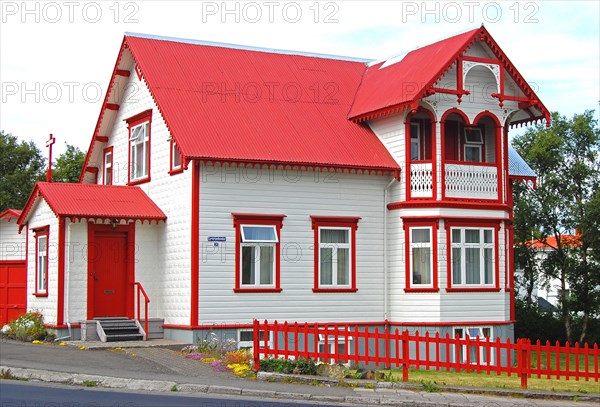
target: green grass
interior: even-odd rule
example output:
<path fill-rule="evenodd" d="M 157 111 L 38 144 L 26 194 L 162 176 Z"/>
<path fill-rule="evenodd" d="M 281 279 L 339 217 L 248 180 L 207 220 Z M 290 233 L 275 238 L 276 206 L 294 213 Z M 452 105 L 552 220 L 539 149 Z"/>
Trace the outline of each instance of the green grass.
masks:
<path fill-rule="evenodd" d="M 97 387 L 98 383 L 95 381 L 88 380 L 84 380 L 82 383 L 83 386 L 86 387 Z"/>
<path fill-rule="evenodd" d="M 543 351 L 540 354 L 540 367 L 544 370 L 547 366 L 547 352 Z M 576 355 L 570 353 L 569 358 L 569 371 L 575 371 Z M 559 353 L 559 361 L 561 370 L 566 370 L 566 355 L 563 353 Z M 579 371 L 581 372 L 586 371 L 585 364 L 585 355 L 577 355 L 579 359 Z M 550 352 L 550 367 L 552 371 L 556 369 L 556 352 Z M 531 352 L 531 368 L 537 368 L 537 364 L 538 356 L 537 352 Z M 592 372 L 594 369 L 594 355 L 588 355 L 588 365 L 589 363 L 588 371 Z"/>
<path fill-rule="evenodd" d="M 513 374 L 509 377 L 505 372 L 499 376 L 494 373 L 490 375 L 483 373 L 478 374 L 476 373 L 433 371 L 421 370 L 409 370 L 409 382 L 423 385 L 423 383 L 434 383 L 440 385 L 474 387 L 496 388 L 505 389 L 520 389 L 521 380 L 518 375 Z M 588 381 L 582 380 L 576 381 L 573 377 L 569 380 L 562 378 L 558 380 L 554 378 L 551 379 L 532 377 L 528 378 L 528 389 L 535 390 L 541 390 L 557 392 L 568 392 L 581 393 L 600 394 L 600 383 L 592 380 Z M 402 378 L 402 370 L 394 369 L 391 374 L 400 381 Z"/>

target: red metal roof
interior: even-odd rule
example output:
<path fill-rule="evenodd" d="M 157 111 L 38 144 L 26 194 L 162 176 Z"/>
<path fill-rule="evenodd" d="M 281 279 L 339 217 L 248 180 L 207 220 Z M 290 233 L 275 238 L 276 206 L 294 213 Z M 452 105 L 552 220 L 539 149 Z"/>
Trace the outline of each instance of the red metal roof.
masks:
<path fill-rule="evenodd" d="M 541 238 L 527 241 L 524 244 L 535 249 L 541 250 L 548 249 L 553 249 L 558 247 L 558 242 L 561 242 L 562 246 L 571 247 L 581 246 L 580 236 L 579 234 L 575 236 L 571 235 L 562 235 L 559 240 L 554 236 L 550 236 L 545 238 Z"/>
<path fill-rule="evenodd" d="M 452 66 L 458 57 L 462 54 L 476 41 L 484 42 L 496 56 L 506 70 L 509 75 L 532 102 L 546 120 L 548 127 L 550 122 L 550 113 L 491 36 L 485 27 L 481 27 L 437 42 L 410 52 L 400 61 L 382 68 L 385 62 L 378 63 L 369 67 L 360 86 L 357 91 L 355 100 L 348 116 L 355 121 L 361 121 L 408 108 L 416 109 L 419 99 L 426 97 L 431 89 Z M 533 120 L 541 119 L 536 116 Z"/>
<path fill-rule="evenodd" d="M 22 211 L 17 209 L 13 209 L 9 208 L 10 209 L 7 209 L 1 213 L 0 214 L 0 219 L 4 219 L 6 218 L 8 222 L 11 222 L 11 219 L 14 218 L 18 219 Z"/>
<path fill-rule="evenodd" d="M 242 49 L 139 37 L 128 35 L 125 40 L 148 85 L 165 120 L 183 155 L 190 159 L 260 163 L 275 163 L 391 171 L 395 172 L 400 168 L 388 151 L 368 127 L 347 120 L 347 115 L 366 67 L 364 62 L 330 58 Z"/>
<path fill-rule="evenodd" d="M 362 83 L 357 92 L 355 100 L 348 117 L 352 118 L 376 111 L 405 103 L 409 103 L 421 98 L 423 93 L 450 68 L 456 58 L 468 45 L 472 43 L 480 28 L 448 38 L 430 45 L 409 52 L 401 61 L 382 68 L 383 62 L 378 63 L 368 68 Z"/>
<path fill-rule="evenodd" d="M 81 218 L 99 218 L 166 221 L 166 216 L 162 211 L 145 193 L 141 188 L 134 186 L 120 186 L 89 184 L 57 183 L 38 182 L 34 188 L 18 220 L 19 225 L 23 225 L 26 221 L 30 212 L 38 198 L 43 198 L 57 216 Z"/>

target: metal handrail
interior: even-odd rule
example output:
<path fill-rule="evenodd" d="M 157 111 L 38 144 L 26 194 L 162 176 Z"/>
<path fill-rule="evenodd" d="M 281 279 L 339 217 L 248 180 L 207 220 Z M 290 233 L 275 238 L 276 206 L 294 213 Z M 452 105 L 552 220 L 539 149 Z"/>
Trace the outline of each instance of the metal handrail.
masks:
<path fill-rule="evenodd" d="M 141 317 L 140 310 L 141 312 L 140 299 L 140 294 L 142 294 L 144 298 L 144 317 L 145 315 L 144 326 L 145 340 L 148 341 L 148 305 L 150 301 L 148 296 L 140 282 L 135 282 L 134 284 L 137 288 L 137 318 L 139 323 L 141 324 Z"/>

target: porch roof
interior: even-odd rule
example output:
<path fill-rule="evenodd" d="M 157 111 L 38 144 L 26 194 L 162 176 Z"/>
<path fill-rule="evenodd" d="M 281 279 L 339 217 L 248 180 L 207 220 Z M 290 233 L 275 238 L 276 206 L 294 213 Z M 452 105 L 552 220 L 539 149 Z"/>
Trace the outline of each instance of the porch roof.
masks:
<path fill-rule="evenodd" d="M 531 181 L 535 183 L 537 178 L 537 174 L 533 170 L 514 148 L 509 144 L 508 147 L 508 155 L 509 173 L 509 177 L 520 180 Z"/>
<path fill-rule="evenodd" d="M 18 220 L 19 227 L 27 222 L 32 209 L 39 198 L 43 198 L 47 203 L 56 216 L 79 218 L 102 219 L 163 221 L 167 219 L 164 213 L 146 194 L 142 189 L 136 186 L 121 186 L 88 184 L 56 183 L 38 182 L 34 188 Z"/>

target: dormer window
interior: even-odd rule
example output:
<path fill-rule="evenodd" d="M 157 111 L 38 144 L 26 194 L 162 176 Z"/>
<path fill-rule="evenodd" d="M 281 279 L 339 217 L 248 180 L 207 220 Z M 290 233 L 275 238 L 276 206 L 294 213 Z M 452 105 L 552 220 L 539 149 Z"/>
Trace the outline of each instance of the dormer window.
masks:
<path fill-rule="evenodd" d="M 464 160 L 471 162 L 482 162 L 482 155 L 483 139 L 482 132 L 480 128 L 470 127 L 472 128 L 467 127 L 464 131 Z"/>

